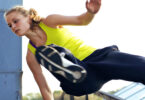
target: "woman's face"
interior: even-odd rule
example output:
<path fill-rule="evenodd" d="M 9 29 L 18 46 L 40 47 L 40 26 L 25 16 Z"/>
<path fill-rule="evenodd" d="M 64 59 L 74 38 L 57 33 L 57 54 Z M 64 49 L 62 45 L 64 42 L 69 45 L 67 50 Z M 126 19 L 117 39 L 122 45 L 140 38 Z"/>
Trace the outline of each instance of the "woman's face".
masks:
<path fill-rule="evenodd" d="M 31 25 L 30 24 L 30 20 L 29 16 L 27 17 L 24 16 L 20 13 L 15 11 L 13 12 L 12 12 L 6 16 L 6 20 L 8 25 L 15 34 L 19 36 L 24 36 L 29 29 L 30 29 Z"/>

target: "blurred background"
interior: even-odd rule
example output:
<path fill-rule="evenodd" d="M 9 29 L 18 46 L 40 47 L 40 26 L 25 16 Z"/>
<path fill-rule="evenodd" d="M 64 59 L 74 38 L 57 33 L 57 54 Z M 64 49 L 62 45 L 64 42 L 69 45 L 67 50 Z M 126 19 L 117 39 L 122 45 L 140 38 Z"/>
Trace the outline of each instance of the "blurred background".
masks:
<path fill-rule="evenodd" d="M 120 51 L 133 54 L 145 56 L 145 44 L 144 46 L 145 41 L 145 27 L 145 1 L 143 0 L 102 0 L 102 6 L 100 10 L 96 15 L 93 21 L 87 26 L 63 26 L 69 28 L 74 34 L 78 36 L 89 44 L 97 48 L 102 48 L 106 46 L 115 45 L 119 47 Z M 31 8 L 35 8 L 41 16 L 45 17 L 50 14 L 59 14 L 71 16 L 72 15 L 78 15 L 83 13 L 86 11 L 85 4 L 86 0 L 23 0 L 23 4 L 27 9 Z M 28 39 L 25 37 L 23 37 L 22 40 L 23 45 L 22 49 L 23 55 L 22 54 L 23 59 L 22 68 L 23 66 L 22 91 L 23 95 L 25 95 L 29 93 L 38 93 L 40 92 L 38 87 L 34 79 L 32 74 L 29 69 L 26 63 L 26 55 L 27 51 Z M 121 80 L 112 80 L 104 85 L 101 90 L 106 92 L 116 90 L 128 85 L 132 83 L 133 82 L 129 82 Z M 46 77 L 48 83 L 52 91 L 61 90 L 60 86 L 59 88 L 59 83 L 48 71 L 43 68 L 44 73 Z"/>

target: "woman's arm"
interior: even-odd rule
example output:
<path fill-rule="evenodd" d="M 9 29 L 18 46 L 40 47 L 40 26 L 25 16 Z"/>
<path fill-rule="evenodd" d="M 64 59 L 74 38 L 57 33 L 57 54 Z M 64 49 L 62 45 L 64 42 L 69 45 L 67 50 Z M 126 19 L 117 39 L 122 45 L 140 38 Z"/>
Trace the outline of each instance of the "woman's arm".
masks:
<path fill-rule="evenodd" d="M 36 82 L 37 82 L 38 85 L 42 95 L 43 99 L 44 100 L 55 100 L 53 98 L 53 94 L 52 94 L 50 89 L 49 86 L 48 86 L 44 76 L 40 65 L 37 61 L 33 53 L 29 50 L 28 50 L 26 59 L 27 61 L 27 63 L 29 67 L 32 72 Z"/>
<path fill-rule="evenodd" d="M 87 25 L 91 22 L 95 15 L 99 10 L 101 5 L 101 0 L 90 0 L 90 2 L 87 1 L 86 4 L 87 12 L 82 14 L 78 16 L 67 16 L 59 15 L 55 14 L 47 16 L 46 19 L 43 20 L 44 23 L 49 26 L 65 25 Z"/>

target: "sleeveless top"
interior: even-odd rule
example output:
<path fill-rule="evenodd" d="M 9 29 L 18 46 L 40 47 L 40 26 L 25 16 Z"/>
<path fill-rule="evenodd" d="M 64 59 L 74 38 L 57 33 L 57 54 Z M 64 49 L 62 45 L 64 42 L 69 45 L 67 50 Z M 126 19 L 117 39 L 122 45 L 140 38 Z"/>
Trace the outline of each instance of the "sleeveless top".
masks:
<path fill-rule="evenodd" d="M 70 51 L 77 59 L 82 60 L 89 56 L 92 53 L 97 49 L 93 47 L 85 44 L 84 41 L 83 41 L 75 36 L 65 28 L 53 28 L 49 27 L 43 23 L 41 21 L 39 24 L 40 28 L 44 31 L 47 37 L 47 40 L 45 44 L 46 45 L 54 44 L 59 46 L 62 47 L 66 48 L 66 49 L 70 50 Z M 34 44 L 30 41 L 28 45 L 29 50 L 34 54 L 35 54 L 36 49 Z"/>

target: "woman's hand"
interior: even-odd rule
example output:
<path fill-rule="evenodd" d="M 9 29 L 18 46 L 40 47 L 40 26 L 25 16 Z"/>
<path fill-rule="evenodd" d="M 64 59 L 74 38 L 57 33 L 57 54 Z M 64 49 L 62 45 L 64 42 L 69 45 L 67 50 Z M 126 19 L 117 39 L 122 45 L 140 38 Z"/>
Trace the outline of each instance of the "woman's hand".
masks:
<path fill-rule="evenodd" d="M 95 14 L 99 11 L 101 4 L 101 0 L 90 0 L 88 3 L 88 0 L 86 2 L 86 7 L 88 11 L 89 12 L 93 14 Z"/>

